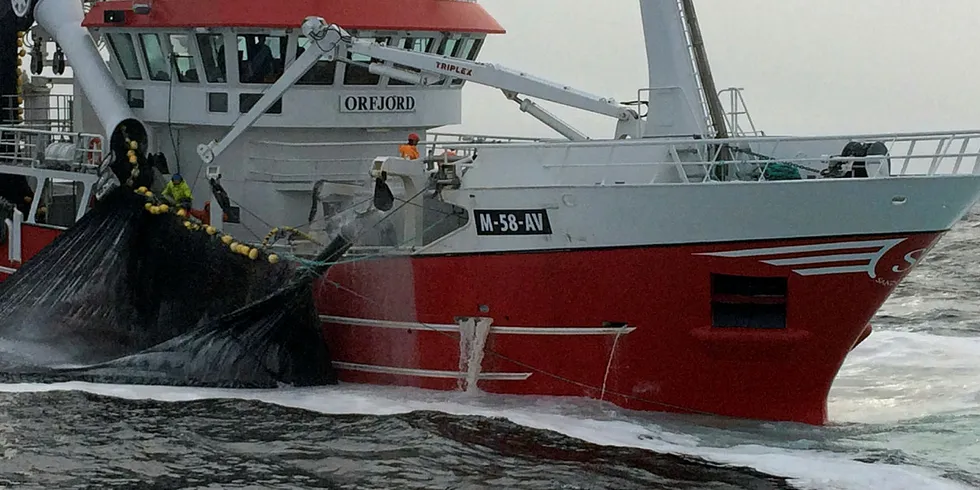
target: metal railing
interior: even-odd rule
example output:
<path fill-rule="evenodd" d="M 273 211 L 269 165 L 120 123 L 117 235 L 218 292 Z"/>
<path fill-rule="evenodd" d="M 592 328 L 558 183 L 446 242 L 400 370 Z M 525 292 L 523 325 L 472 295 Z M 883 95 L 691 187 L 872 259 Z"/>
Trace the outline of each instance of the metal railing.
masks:
<path fill-rule="evenodd" d="M 435 143 L 457 142 L 468 143 L 502 143 L 525 142 L 553 142 L 568 141 L 564 139 L 525 137 L 478 134 L 439 132 L 428 132 L 427 135 L 432 140 L 426 140 Z"/>
<path fill-rule="evenodd" d="M 737 137 L 744 137 L 765 136 L 764 132 L 757 129 L 747 108 L 742 92 L 743 88 L 729 87 L 718 92 L 719 98 L 723 99 L 727 98 L 729 102 L 729 106 L 726 111 L 725 116 L 725 121 L 730 135 Z M 743 119 L 748 127 L 743 127 L 742 123 Z"/>
<path fill-rule="evenodd" d="M 50 131 L 69 132 L 73 131 L 73 96 L 66 94 L 26 94 L 21 96 L 7 95 L 0 97 L 0 105 L 3 109 L 2 120 L 13 121 L 21 121 L 17 125 L 23 127 Z"/>
<path fill-rule="evenodd" d="M 562 163 L 543 165 L 553 169 L 600 168 L 612 178 L 629 168 L 656 166 L 676 166 L 684 182 L 735 181 L 839 178 L 844 177 L 882 178 L 903 176 L 980 175 L 980 130 L 965 131 L 821 136 L 815 137 L 747 137 L 723 139 L 679 140 L 639 140 L 591 142 L 568 144 L 567 156 Z M 650 147 L 649 154 L 664 156 L 642 161 L 616 161 L 613 156 L 618 148 Z M 573 147 L 596 149 L 607 148 L 610 156 L 601 163 L 583 162 L 575 157 Z M 725 145 L 734 158 L 720 162 L 719 157 Z M 798 176 L 786 176 L 787 167 L 792 167 Z M 858 144 L 850 151 L 846 150 L 851 142 Z M 813 147 L 827 151 L 814 152 Z M 657 176 L 648 182 L 657 182 Z M 509 145 L 516 149 L 522 145 Z"/>
<path fill-rule="evenodd" d="M 291 157 L 249 155 L 250 160 L 286 164 L 307 164 L 316 167 L 316 171 L 307 176 L 321 175 L 319 168 L 325 165 L 358 163 L 369 164 L 378 156 L 398 156 L 398 146 L 404 144 L 406 140 L 390 140 L 341 141 L 321 142 L 287 142 L 264 140 L 250 142 L 250 146 L 274 148 L 277 155 L 297 149 L 310 149 L 351 148 L 364 147 L 373 149 L 362 157 L 337 158 Z M 476 146 L 522 143 L 568 142 L 562 139 L 438 132 L 427 132 L 427 140 L 418 142 L 419 151 L 423 158 L 436 159 L 454 154 L 459 157 L 471 156 Z M 280 175 L 266 172 L 270 175 Z"/>
<path fill-rule="evenodd" d="M 33 168 L 88 173 L 96 173 L 105 156 L 108 149 L 104 147 L 105 138 L 99 134 L 77 133 L 26 128 L 19 126 L 0 126 L 0 164 Z"/>
<path fill-rule="evenodd" d="M 424 146 L 427 150 L 425 154 L 431 157 L 447 156 L 470 157 L 474 151 L 471 145 L 478 144 L 503 144 L 521 142 L 553 142 L 568 141 L 564 139 L 542 138 L 507 136 L 476 134 L 429 132 Z"/>
<path fill-rule="evenodd" d="M 543 168 L 560 171 L 562 176 L 535 185 L 561 185 L 568 182 L 584 182 L 589 179 L 573 178 L 577 175 L 601 176 L 588 182 L 642 183 L 673 182 L 661 169 L 665 166 L 676 166 L 679 182 L 759 181 L 797 179 L 858 178 L 980 174 L 980 130 L 958 131 L 813 136 L 809 137 L 744 136 L 725 139 L 659 138 L 573 142 L 530 138 L 471 135 L 448 133 L 430 133 L 430 138 L 419 144 L 430 161 L 437 160 L 451 149 L 461 158 L 485 150 L 494 150 L 495 154 L 462 166 L 498 165 L 500 161 L 519 162 L 522 155 L 534 154 L 534 161 L 519 163 L 533 165 L 549 155 L 546 163 L 539 163 Z M 367 141 L 359 142 L 281 143 L 285 146 L 344 147 L 366 145 L 377 151 L 364 155 L 365 164 L 379 156 L 395 156 L 397 147 L 402 141 Z M 722 161 L 723 149 L 727 149 L 730 159 Z"/>

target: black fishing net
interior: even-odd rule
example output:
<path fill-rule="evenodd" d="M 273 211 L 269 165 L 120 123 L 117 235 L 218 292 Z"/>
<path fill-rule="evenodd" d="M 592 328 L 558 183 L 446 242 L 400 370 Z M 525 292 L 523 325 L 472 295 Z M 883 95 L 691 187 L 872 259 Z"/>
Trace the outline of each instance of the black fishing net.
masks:
<path fill-rule="evenodd" d="M 123 187 L 114 191 L 0 286 L 0 360 L 7 373 L 41 373 L 52 376 L 105 381 L 162 384 L 256 387 L 284 383 L 308 385 L 336 383 L 314 308 L 311 283 L 326 267 L 298 272 L 284 263 L 275 264 L 234 253 L 215 235 L 185 228 L 183 219 L 171 213 L 152 214 L 143 209 L 147 198 Z M 347 240 L 336 239 L 318 259 L 324 264 L 347 250 Z"/>

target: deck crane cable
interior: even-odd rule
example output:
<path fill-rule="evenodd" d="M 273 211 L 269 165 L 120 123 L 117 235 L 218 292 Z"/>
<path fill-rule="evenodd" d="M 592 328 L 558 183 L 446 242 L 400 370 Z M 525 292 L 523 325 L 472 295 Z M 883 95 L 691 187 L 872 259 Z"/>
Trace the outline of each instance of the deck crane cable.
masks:
<path fill-rule="evenodd" d="M 280 239 L 289 236 L 296 236 L 322 246 L 319 242 L 308 234 L 303 232 L 300 228 L 311 225 L 318 220 L 328 221 L 371 201 L 370 197 L 351 204 L 332 214 L 307 223 L 295 226 L 287 226 L 273 227 L 266 235 L 260 247 L 266 249 Z M 457 214 L 412 202 L 415 198 L 429 189 L 425 189 L 406 199 L 395 196 L 394 200 L 402 203 L 398 208 L 388 211 L 389 215 L 406 206 L 414 206 L 424 210 L 442 214 L 442 219 L 427 227 L 420 233 L 398 244 L 393 248 L 398 249 L 422 236 L 427 232 L 441 224 L 448 218 L 455 216 Z M 279 255 L 285 259 L 306 265 L 332 265 L 330 264 L 318 264 L 294 254 L 280 252 Z M 387 217 L 365 228 L 357 237 L 352 238 L 353 241 L 378 227 Z M 347 260 L 339 263 L 349 263 L 365 259 L 382 257 L 383 254 L 368 255 L 356 260 Z M 242 208 L 251 215 L 258 217 L 250 210 Z M 246 227 L 251 234 L 255 235 L 254 231 Z"/>
<path fill-rule="evenodd" d="M 396 256 L 395 251 L 406 250 L 408 245 L 429 231 L 440 225 L 447 219 L 454 215 L 446 213 L 446 216 L 428 226 L 415 235 L 406 239 L 387 250 L 380 253 L 360 255 L 345 259 L 341 256 L 330 262 L 317 261 L 294 255 L 284 252 L 279 254 L 285 259 L 295 262 L 308 267 L 318 267 L 357 263 L 369 260 L 379 259 Z"/>
<path fill-rule="evenodd" d="M 234 200 L 229 197 L 229 201 L 233 204 L 237 205 L 240 209 L 244 211 L 251 216 L 255 218 L 259 221 L 264 225 L 270 228 L 274 228 L 272 224 L 262 218 L 257 214 L 246 207 L 243 206 L 238 202 Z M 257 234 L 253 230 L 248 230 L 252 233 L 257 237 L 262 236 Z"/>
<path fill-rule="evenodd" d="M 381 218 L 370 225 L 357 230 L 355 234 L 346 237 L 352 244 L 369 232 L 373 230 L 402 208 L 409 204 L 411 200 L 417 197 L 429 189 L 424 188 L 404 202 L 393 209 L 385 213 Z M 343 255 L 335 257 L 332 262 L 326 262 L 322 261 L 305 259 L 291 254 L 282 254 L 286 257 L 300 264 L 301 268 L 308 269 L 320 267 L 328 267 L 335 264 Z"/>
<path fill-rule="evenodd" d="M 291 228 L 299 229 L 307 226 L 311 226 L 320 221 L 328 221 L 372 200 L 372 198 L 368 197 L 362 200 L 356 201 L 336 211 L 331 215 L 324 215 L 319 218 L 316 217 L 319 200 L 319 193 L 322 185 L 330 182 L 325 179 L 320 179 L 314 185 L 312 196 L 311 209 L 306 223 L 291 226 Z M 448 216 L 454 214 L 439 209 L 427 207 L 423 204 L 411 202 L 409 204 L 427 211 L 443 214 Z M 392 197 L 396 201 L 404 201 L 404 199 L 399 197 Z"/>
<path fill-rule="evenodd" d="M 405 239 L 384 253 L 363 255 L 343 260 L 341 256 L 332 262 L 320 262 L 285 252 L 279 253 L 284 259 L 295 262 L 305 267 L 321 267 L 342 264 L 346 264 L 387 257 L 393 255 L 391 251 L 402 250 L 407 245 L 424 236 L 426 232 L 435 228 L 456 214 L 436 209 L 430 209 L 411 200 L 429 189 L 424 189 L 408 199 L 394 198 L 402 204 L 388 212 L 384 217 L 364 229 L 350 240 L 354 242 L 366 233 L 375 229 L 386 219 L 403 207 L 410 205 L 440 213 L 444 215 L 441 219 L 431 224 L 413 236 Z M 353 205 L 346 208 L 348 211 L 357 206 Z M 342 214 L 342 210 L 333 216 Z M 359 202 L 362 204 L 371 199 Z"/>
<path fill-rule="evenodd" d="M 173 148 L 176 167 L 176 173 L 180 173 L 181 168 L 180 163 L 180 154 L 178 141 L 174 134 L 174 129 L 172 123 L 172 115 L 173 93 L 176 64 L 175 56 L 171 45 L 170 59 L 169 66 L 170 64 L 169 72 L 167 118 L 167 125 L 171 143 Z M 198 179 L 199 173 L 195 177 L 195 182 L 191 185 L 195 185 Z"/>
<path fill-rule="evenodd" d="M 324 48 L 319 43 L 327 36 L 325 31 L 319 34 L 315 32 L 309 33 L 310 38 L 316 43 L 319 48 L 325 52 L 335 50 L 341 41 L 350 42 L 352 38 L 349 36 L 343 36 L 331 46 L 328 48 Z M 243 210 L 260 221 L 269 228 L 273 228 L 272 225 L 247 208 L 241 206 L 241 204 L 233 201 L 239 208 Z M 200 177 L 201 173 L 206 169 L 203 165 L 195 175 L 191 187 L 193 188 Z M 235 127 L 241 119 L 247 115 L 247 113 L 240 113 L 232 123 L 230 127 Z M 261 236 L 249 230 L 256 237 Z M 173 76 L 171 76 L 171 88 L 173 83 Z M 174 63 L 171 63 L 171 70 L 172 72 Z M 169 110 L 168 112 L 168 124 L 169 122 Z M 179 171 L 179 160 L 177 163 Z M 171 137 L 173 138 L 172 132 Z"/>
<path fill-rule="evenodd" d="M 264 238 L 262 244 L 262 248 L 267 248 L 283 237 L 290 236 L 297 236 L 322 247 L 324 245 L 311 236 L 299 229 L 305 226 L 312 225 L 313 221 L 297 226 L 284 226 L 274 227 L 254 212 L 233 200 L 231 201 L 241 209 L 271 228 Z M 385 221 L 390 214 L 407 205 L 415 206 L 430 211 L 436 212 L 444 215 L 443 219 L 455 215 L 446 211 L 424 207 L 426 206 L 411 201 L 429 189 L 425 188 L 407 199 L 395 197 L 395 200 L 403 203 L 397 208 L 392 210 L 382 219 L 361 231 L 354 240 L 375 229 L 380 224 Z M 371 197 L 352 203 L 331 216 L 325 216 L 319 219 L 326 221 L 351 210 L 370 201 Z M 302 259 L 295 255 L 286 253 L 279 253 L 284 258 L 306 264 L 313 264 L 307 259 Z M 243 227 L 255 237 L 261 236 L 242 222 Z M 423 231 L 428 231 L 434 227 L 429 226 Z"/>

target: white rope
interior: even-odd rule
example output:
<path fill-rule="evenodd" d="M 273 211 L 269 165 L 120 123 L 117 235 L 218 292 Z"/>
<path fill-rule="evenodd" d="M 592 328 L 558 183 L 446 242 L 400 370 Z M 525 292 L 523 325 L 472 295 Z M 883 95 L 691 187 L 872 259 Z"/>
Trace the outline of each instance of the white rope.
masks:
<path fill-rule="evenodd" d="M 606 390 L 607 382 L 611 369 L 612 363 L 618 342 L 622 334 L 627 332 L 629 328 L 625 323 L 617 332 L 612 348 L 611 348 L 604 376 L 599 400 L 603 401 Z"/>

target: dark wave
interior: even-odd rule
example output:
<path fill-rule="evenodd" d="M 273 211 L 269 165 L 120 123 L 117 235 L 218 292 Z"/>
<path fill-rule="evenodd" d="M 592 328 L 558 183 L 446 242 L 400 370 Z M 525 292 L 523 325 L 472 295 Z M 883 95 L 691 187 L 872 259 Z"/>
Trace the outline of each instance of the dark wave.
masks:
<path fill-rule="evenodd" d="M 713 489 L 792 489 L 786 480 L 746 468 L 716 464 L 692 457 L 656 453 L 639 449 L 594 445 L 553 432 L 524 428 L 504 419 L 422 412 L 385 416 L 353 415 L 327 415 L 253 401 L 212 400 L 177 403 L 124 400 L 76 392 L 0 394 L 0 423 L 7 435 L 8 457 L 0 458 L 0 483 L 18 488 L 201 488 L 209 486 L 224 488 L 439 489 Z"/>

